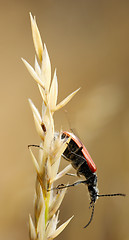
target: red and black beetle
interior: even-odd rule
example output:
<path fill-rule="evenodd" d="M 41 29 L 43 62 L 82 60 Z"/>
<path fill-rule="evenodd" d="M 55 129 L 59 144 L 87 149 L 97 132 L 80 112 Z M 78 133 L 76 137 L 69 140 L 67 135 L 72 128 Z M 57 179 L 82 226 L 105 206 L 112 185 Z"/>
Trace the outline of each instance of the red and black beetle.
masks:
<path fill-rule="evenodd" d="M 126 195 L 121 193 L 107 194 L 99 194 L 99 191 L 97 187 L 97 179 L 96 170 L 97 170 L 96 166 L 87 150 L 84 145 L 84 143 L 83 145 L 78 137 L 77 137 L 72 133 L 65 131 L 64 131 L 61 136 L 61 137 L 65 142 L 69 137 L 71 138 L 66 149 L 65 150 L 62 155 L 68 162 L 69 160 L 71 164 L 76 171 L 78 176 L 84 176 L 85 178 L 85 180 L 78 181 L 72 184 L 66 186 L 62 184 L 57 186 L 58 187 L 49 190 L 48 188 L 48 191 L 56 189 L 61 189 L 70 187 L 75 186 L 82 183 L 86 185 L 87 185 L 90 197 L 90 206 L 92 209 L 91 216 L 89 221 L 84 228 L 86 228 L 91 222 L 93 218 L 94 210 L 94 206 L 96 201 L 98 197 L 111 196 L 124 196 Z M 34 146 L 35 147 L 41 147 L 38 145 L 28 145 L 28 147 Z"/>
<path fill-rule="evenodd" d="M 92 211 L 91 216 L 89 221 L 84 228 L 86 228 L 91 222 L 93 217 L 94 211 L 94 205 L 98 197 L 111 196 L 124 196 L 126 195 L 121 193 L 111 194 L 99 194 L 99 191 L 97 187 L 97 179 L 96 170 L 97 170 L 96 166 L 87 150 L 78 137 L 77 137 L 72 133 L 65 131 L 64 131 L 61 136 L 62 139 L 66 140 L 70 137 L 71 138 L 69 143 L 62 155 L 67 161 L 70 161 L 73 167 L 77 172 L 77 175 L 80 176 L 84 176 L 86 180 L 82 181 L 79 181 L 72 184 L 66 186 L 62 185 L 60 185 L 56 188 L 58 189 L 62 189 L 62 188 L 74 186 L 79 184 L 82 183 L 88 186 L 88 190 L 90 195 L 91 203 L 90 201 L 90 206 L 92 209 Z"/>

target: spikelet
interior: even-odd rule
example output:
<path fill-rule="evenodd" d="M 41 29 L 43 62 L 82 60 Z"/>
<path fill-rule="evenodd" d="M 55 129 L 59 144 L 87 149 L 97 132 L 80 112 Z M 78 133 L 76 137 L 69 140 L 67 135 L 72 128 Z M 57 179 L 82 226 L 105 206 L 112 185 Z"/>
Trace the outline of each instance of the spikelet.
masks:
<path fill-rule="evenodd" d="M 38 240 L 53 239 L 59 235 L 67 225 L 71 221 L 72 217 L 60 226 L 57 228 L 59 212 L 59 208 L 64 197 L 66 192 L 66 188 L 58 192 L 52 190 L 47 192 L 47 190 L 52 188 L 54 182 L 58 179 L 65 175 L 71 168 L 71 163 L 65 169 L 58 173 L 60 162 L 61 156 L 70 140 L 65 141 L 61 139 L 61 133 L 55 135 L 54 123 L 53 116 L 54 112 L 58 110 L 68 103 L 71 99 L 76 93 L 79 89 L 72 93 L 61 102 L 57 105 L 58 87 L 56 69 L 52 81 L 51 80 L 51 64 L 45 43 L 43 46 L 39 31 L 36 23 L 36 19 L 32 17 L 31 13 L 30 13 L 33 41 L 37 56 L 35 56 L 35 67 L 33 68 L 26 60 L 22 59 L 25 65 L 33 78 L 36 82 L 39 88 L 40 93 L 43 101 L 42 108 L 42 117 L 33 102 L 29 98 L 29 103 L 32 111 L 37 132 L 41 139 L 41 143 L 39 149 L 39 159 L 36 159 L 33 153 L 31 148 L 29 148 L 34 166 L 37 174 L 36 183 L 34 214 L 34 222 L 29 215 L 29 232 L 30 240 Z"/>

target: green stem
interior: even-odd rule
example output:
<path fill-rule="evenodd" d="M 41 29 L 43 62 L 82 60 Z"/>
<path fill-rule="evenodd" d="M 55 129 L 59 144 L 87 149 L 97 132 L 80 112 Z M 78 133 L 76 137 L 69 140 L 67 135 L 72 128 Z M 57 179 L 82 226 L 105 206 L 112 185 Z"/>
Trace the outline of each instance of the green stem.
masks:
<path fill-rule="evenodd" d="M 50 195 L 50 191 L 49 193 L 48 191 L 47 196 L 45 200 L 45 227 L 46 225 L 48 220 L 49 208 Z"/>

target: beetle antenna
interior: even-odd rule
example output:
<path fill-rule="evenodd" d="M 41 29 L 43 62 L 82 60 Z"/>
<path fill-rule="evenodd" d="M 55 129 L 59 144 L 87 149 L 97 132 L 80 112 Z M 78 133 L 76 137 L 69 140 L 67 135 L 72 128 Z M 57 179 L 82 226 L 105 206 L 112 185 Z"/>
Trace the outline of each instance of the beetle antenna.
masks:
<path fill-rule="evenodd" d="M 118 193 L 114 194 L 98 194 L 97 197 L 105 197 L 110 196 L 108 197 L 113 196 L 126 196 L 126 194 Z"/>
<path fill-rule="evenodd" d="M 94 212 L 94 203 L 92 203 L 92 209 L 91 216 L 89 221 L 86 225 L 86 226 L 83 227 L 86 228 L 90 225 L 90 224 L 93 218 Z"/>

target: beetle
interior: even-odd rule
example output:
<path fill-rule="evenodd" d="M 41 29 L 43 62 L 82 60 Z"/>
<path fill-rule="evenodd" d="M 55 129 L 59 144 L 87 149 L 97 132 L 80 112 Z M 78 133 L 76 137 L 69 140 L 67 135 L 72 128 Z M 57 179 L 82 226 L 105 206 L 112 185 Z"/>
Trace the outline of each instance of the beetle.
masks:
<path fill-rule="evenodd" d="M 103 197 L 108 196 L 108 197 L 113 196 L 126 196 L 126 195 L 122 193 L 104 194 L 99 194 L 99 191 L 97 185 L 97 176 L 96 171 L 97 169 L 95 164 L 87 150 L 83 143 L 81 142 L 79 138 L 72 133 L 71 133 L 67 131 L 63 131 L 61 135 L 61 139 L 65 141 L 67 141 L 70 136 L 70 141 L 68 145 L 62 155 L 63 158 L 70 162 L 73 167 L 77 172 L 77 174 L 80 178 L 80 176 L 84 176 L 85 180 L 78 181 L 72 184 L 67 185 L 61 184 L 56 187 L 57 188 L 48 189 L 48 191 L 50 191 L 56 189 L 56 190 L 70 187 L 75 186 L 82 183 L 86 185 L 87 185 L 89 194 L 90 196 L 90 208 L 92 208 L 91 216 L 88 223 L 83 228 L 87 228 L 91 222 L 93 218 L 94 212 L 94 208 L 96 201 L 99 197 Z M 33 144 L 35 145 L 28 145 L 28 147 L 38 147 L 42 148 L 38 145 Z"/>
<path fill-rule="evenodd" d="M 99 197 L 110 196 L 124 196 L 126 195 L 121 193 L 105 194 L 99 194 L 99 191 L 97 185 L 97 178 L 96 171 L 97 169 L 95 164 L 87 150 L 83 143 L 81 142 L 79 138 L 72 133 L 65 131 L 64 131 L 61 136 L 61 137 L 65 142 L 69 137 L 71 138 L 69 143 L 62 155 L 63 158 L 71 162 L 71 164 L 76 171 L 78 176 L 84 176 L 85 178 L 85 180 L 79 181 L 69 185 L 66 185 L 66 186 L 62 184 L 57 186 L 56 190 L 57 189 L 61 189 L 69 187 L 75 186 L 82 183 L 86 185 L 87 185 L 90 197 L 90 206 L 92 209 L 91 216 L 89 222 L 83 227 L 86 228 L 90 224 L 93 218 L 94 212 L 94 208 L 96 201 Z"/>

